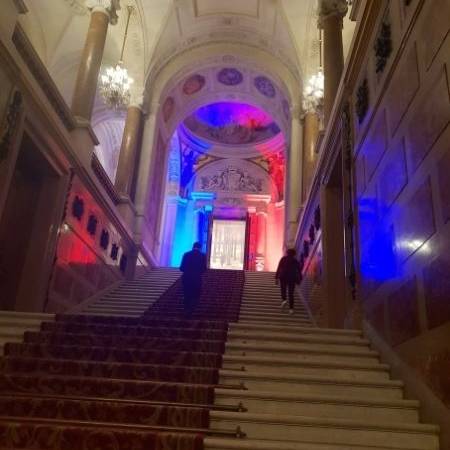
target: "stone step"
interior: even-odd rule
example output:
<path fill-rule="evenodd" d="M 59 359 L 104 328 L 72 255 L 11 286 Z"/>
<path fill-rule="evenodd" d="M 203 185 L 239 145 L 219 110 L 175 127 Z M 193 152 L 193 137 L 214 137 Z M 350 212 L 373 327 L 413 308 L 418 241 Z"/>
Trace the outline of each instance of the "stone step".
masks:
<path fill-rule="evenodd" d="M 298 375 L 295 377 L 291 377 L 281 374 L 272 377 L 262 372 L 254 373 L 230 371 L 220 370 L 220 383 L 237 385 L 242 384 L 249 390 L 269 391 L 302 394 L 319 395 L 344 395 L 354 397 L 362 397 L 382 399 L 399 399 L 403 398 L 403 384 L 401 381 L 387 380 L 339 380 L 330 376 L 308 376 Z"/>
<path fill-rule="evenodd" d="M 230 324 L 229 331 L 241 331 L 245 332 L 249 331 L 254 332 L 260 332 L 264 333 L 268 332 L 295 333 L 304 333 L 331 336 L 362 336 L 362 331 L 355 329 L 338 329 L 330 328 L 308 327 L 302 328 L 297 325 L 293 326 L 285 326 L 287 325 L 278 326 L 250 323 L 252 322 L 239 321 L 239 322 Z"/>
<path fill-rule="evenodd" d="M 242 339 L 273 342 L 276 341 L 287 342 L 307 342 L 341 344 L 370 345 L 370 341 L 361 336 L 332 334 L 318 333 L 318 329 L 309 327 L 311 328 L 300 329 L 296 328 L 295 332 L 283 331 L 263 331 L 241 330 L 230 329 L 228 336 L 228 340 L 238 339 Z"/>
<path fill-rule="evenodd" d="M 389 442 L 389 447 L 398 449 L 439 450 L 439 428 L 433 425 L 423 424 L 413 424 L 381 421 L 368 423 L 364 421 L 344 418 L 315 418 L 304 416 L 286 416 L 267 414 L 259 414 L 239 412 L 210 411 L 210 425 L 212 429 L 234 430 L 238 425 L 249 439 L 264 439 L 273 440 L 283 436 L 283 441 L 311 442 L 324 444 L 357 445 L 363 445 L 382 446 Z"/>
<path fill-rule="evenodd" d="M 369 361 L 365 358 L 360 358 L 359 361 L 346 361 L 338 360 L 328 355 L 306 354 L 301 358 L 284 357 L 280 356 L 250 356 L 234 355 L 225 353 L 223 357 L 223 368 L 227 367 L 231 367 L 235 370 L 242 370 L 252 372 L 263 369 L 269 372 L 275 370 L 278 374 L 281 366 L 284 373 L 302 373 L 309 369 L 325 370 L 328 372 L 333 370 L 350 371 L 382 372 L 389 373 L 389 366 L 378 361 Z"/>
<path fill-rule="evenodd" d="M 270 351 L 245 349 L 245 350 L 234 349 L 227 346 L 225 356 L 237 356 L 249 358 L 255 358 L 263 361 L 263 358 L 267 358 L 267 360 L 274 360 L 279 359 L 280 363 L 285 363 L 290 360 L 292 364 L 294 364 L 300 361 L 323 362 L 335 361 L 343 364 L 346 363 L 371 363 L 375 364 L 379 362 L 378 355 L 376 354 L 367 354 L 343 353 L 335 354 L 331 352 L 321 351 L 317 351 L 306 349 L 289 352 L 283 352 L 274 350 Z"/>
<path fill-rule="evenodd" d="M 125 317 L 136 318 L 142 316 L 142 313 L 129 312 L 109 310 L 105 309 L 106 310 L 93 310 L 87 311 L 85 310 L 77 314 L 83 315 L 102 316 L 121 317 Z"/>
<path fill-rule="evenodd" d="M 246 309 L 241 308 L 239 317 L 243 320 L 247 320 L 247 318 L 262 319 L 266 318 L 271 319 L 275 319 L 284 318 L 287 316 L 310 323 L 310 316 L 304 311 L 299 310 L 294 307 L 294 314 L 289 314 L 289 308 L 282 309 L 278 307 L 278 310 L 271 313 L 263 312 L 265 314 L 270 314 L 270 316 L 262 315 L 259 311 L 255 312 L 252 312 Z"/>
<path fill-rule="evenodd" d="M 93 304 L 99 305 L 100 304 L 104 306 L 106 305 L 123 307 L 127 306 L 136 307 L 147 307 L 152 305 L 155 301 L 154 299 L 150 300 L 122 300 L 124 301 L 117 300 L 113 300 L 101 299 L 101 300 Z"/>
<path fill-rule="evenodd" d="M 129 299 L 147 299 L 149 298 L 154 299 L 158 299 L 162 294 L 151 292 L 134 293 L 130 292 L 117 292 L 109 294 L 108 294 L 101 298 L 106 299 L 122 300 Z"/>
<path fill-rule="evenodd" d="M 0 329 L 3 327 L 12 327 L 23 328 L 39 326 L 42 322 L 42 320 L 31 319 L 11 318 L 12 319 L 6 318 L 1 318 L 0 316 Z"/>
<path fill-rule="evenodd" d="M 269 313 L 279 313 L 280 311 L 284 311 L 288 308 L 288 304 L 283 308 L 279 302 L 277 305 L 255 305 L 241 304 L 241 308 L 240 310 L 241 314 L 248 313 L 248 314 Z M 309 315 L 305 307 L 301 304 L 296 304 L 294 301 L 294 307 L 296 310 L 297 314 L 302 315 L 309 317 Z"/>
<path fill-rule="evenodd" d="M 32 312 L 7 311 L 0 311 L 0 319 L 22 319 L 44 321 L 54 320 L 55 314 L 40 313 Z"/>
<path fill-rule="evenodd" d="M 84 314 L 91 315 L 113 316 L 124 317 L 138 317 L 142 315 L 143 311 L 138 311 L 134 310 L 128 311 L 124 310 L 120 310 L 113 308 L 107 308 L 95 307 L 93 306 L 83 312 Z"/>
<path fill-rule="evenodd" d="M 334 418 L 340 417 L 355 418 L 370 422 L 381 420 L 385 421 L 417 423 L 419 419 L 419 402 L 412 400 L 380 400 L 376 398 L 362 398 L 337 395 L 333 396 L 320 394 L 312 395 L 305 394 L 300 395 L 296 392 L 283 393 L 266 391 L 248 390 L 215 389 L 215 405 L 233 405 L 241 403 L 244 408 L 250 413 L 274 414 Z"/>
<path fill-rule="evenodd" d="M 336 444 L 329 444 L 293 442 L 277 440 L 266 440 L 242 438 L 241 439 L 214 437 L 205 437 L 204 442 L 204 449 L 207 450 L 392 450 L 392 447 L 366 446 L 362 446 L 351 444 L 342 445 Z"/>
<path fill-rule="evenodd" d="M 10 327 L 4 326 L 0 328 L 0 338 L 14 337 L 19 336 L 19 337 L 23 337 L 23 333 L 26 331 L 40 331 L 40 324 L 34 324 L 36 325 L 31 325 L 24 327 Z"/>
<path fill-rule="evenodd" d="M 339 342 L 334 342 L 331 340 L 314 340 L 314 338 L 293 342 L 279 341 L 273 342 L 269 340 L 265 340 L 242 338 L 234 338 L 229 335 L 227 343 L 227 349 L 231 350 L 244 351 L 252 350 L 253 351 L 273 351 L 283 353 L 301 352 L 313 350 L 323 351 L 332 354 L 335 352 L 349 352 L 359 355 L 361 351 L 365 354 L 369 350 L 368 343 L 366 343 L 361 339 L 362 343 L 349 342 L 345 343 Z"/>
<path fill-rule="evenodd" d="M 229 361 L 225 360 L 222 366 L 223 370 L 240 370 L 249 374 L 263 373 L 273 376 L 280 374 L 287 376 L 295 377 L 300 375 L 316 377 L 314 376 L 321 376 L 325 374 L 339 380 L 348 381 L 353 380 L 357 381 L 362 380 L 382 381 L 390 379 L 390 375 L 389 368 L 381 364 L 354 364 L 352 368 L 350 364 L 332 364 L 332 361 L 319 363 L 315 363 L 307 361 L 302 361 L 296 365 L 284 366 L 272 362 L 272 364 L 256 359 L 251 363 L 246 362 L 244 357 L 242 360 Z"/>
<path fill-rule="evenodd" d="M 303 327 L 312 326 L 312 323 L 301 318 L 294 319 L 294 315 L 288 315 L 286 312 L 286 317 L 280 316 L 280 319 L 268 319 L 260 318 L 252 319 L 246 316 L 245 318 L 245 322 L 256 325 L 260 324 L 272 326 L 296 326 Z M 239 321 L 244 320 L 240 318 Z"/>

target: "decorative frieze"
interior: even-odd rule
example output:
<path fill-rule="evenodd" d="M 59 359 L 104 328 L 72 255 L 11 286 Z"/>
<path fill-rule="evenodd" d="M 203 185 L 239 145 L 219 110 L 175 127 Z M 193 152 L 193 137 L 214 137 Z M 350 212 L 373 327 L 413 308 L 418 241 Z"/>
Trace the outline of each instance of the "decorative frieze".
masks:
<path fill-rule="evenodd" d="M 375 66 L 377 74 L 382 73 L 387 63 L 388 58 L 392 52 L 392 46 L 391 27 L 387 13 L 381 24 L 378 33 L 374 46 L 375 56 Z"/>
<path fill-rule="evenodd" d="M 109 233 L 107 230 L 103 229 L 101 233 L 100 240 L 100 247 L 105 250 L 108 248 L 109 242 L 110 236 L 109 238 Z"/>
<path fill-rule="evenodd" d="M 92 236 L 95 236 L 98 222 L 98 220 L 95 215 L 91 214 L 88 219 L 87 228 L 88 233 Z"/>
<path fill-rule="evenodd" d="M 72 215 L 80 222 L 84 214 L 84 208 L 85 210 L 84 204 L 84 200 L 76 194 L 72 203 Z"/>
<path fill-rule="evenodd" d="M 367 113 L 369 105 L 369 92 L 368 81 L 365 77 L 358 88 L 356 92 L 356 99 L 355 110 L 358 118 L 358 122 L 360 125 L 363 121 Z"/>

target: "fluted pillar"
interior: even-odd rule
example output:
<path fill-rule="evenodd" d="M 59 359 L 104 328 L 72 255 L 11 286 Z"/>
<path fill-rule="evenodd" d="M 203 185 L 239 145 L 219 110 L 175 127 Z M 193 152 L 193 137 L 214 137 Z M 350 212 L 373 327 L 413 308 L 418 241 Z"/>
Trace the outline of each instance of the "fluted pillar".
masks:
<path fill-rule="evenodd" d="M 344 63 L 342 34 L 343 20 L 348 8 L 346 0 L 320 0 L 319 5 L 319 27 L 323 29 L 323 45 L 324 67 L 324 117 L 325 125 L 327 124 L 333 107 L 342 74 Z"/>
<path fill-rule="evenodd" d="M 117 18 L 116 11 L 120 8 L 119 4 L 119 0 L 87 0 L 86 5 L 91 12 L 90 22 L 79 67 L 72 102 L 72 113 L 76 116 L 86 120 L 90 122 L 94 103 L 98 79 L 107 35 L 108 25 L 117 23 Z"/>
<path fill-rule="evenodd" d="M 286 213 L 285 220 L 286 224 L 285 235 L 285 245 L 291 248 L 294 244 L 296 230 L 298 223 L 298 218 L 301 206 L 302 168 L 302 135 L 301 112 L 300 106 L 296 105 L 291 108 L 291 129 L 290 144 L 286 164 L 287 171 L 286 178 Z"/>
<path fill-rule="evenodd" d="M 310 110 L 304 114 L 303 131 L 303 144 L 302 185 L 302 205 L 305 202 L 312 182 L 317 159 L 316 146 L 319 133 L 320 122 L 318 114 L 314 110 Z"/>
<path fill-rule="evenodd" d="M 125 197 L 129 197 L 131 193 L 131 189 L 134 181 L 134 172 L 139 145 L 142 135 L 143 112 L 139 104 L 135 103 L 130 105 L 127 110 L 126 121 L 122 139 L 117 171 L 115 182 L 115 186 L 119 194 Z"/>

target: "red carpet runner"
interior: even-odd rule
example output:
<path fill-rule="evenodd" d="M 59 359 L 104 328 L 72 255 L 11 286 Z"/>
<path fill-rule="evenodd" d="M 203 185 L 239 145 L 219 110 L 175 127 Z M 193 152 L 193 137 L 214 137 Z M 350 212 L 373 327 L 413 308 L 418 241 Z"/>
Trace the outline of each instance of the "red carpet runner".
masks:
<path fill-rule="evenodd" d="M 202 450 L 203 438 L 209 426 L 209 408 L 214 404 L 214 387 L 218 382 L 229 322 L 237 319 L 242 293 L 244 278 L 243 272 L 210 270 L 205 275 L 201 301 L 192 319 L 184 319 L 182 307 L 181 283 L 177 282 L 140 318 L 61 315 L 53 322 L 43 323 L 40 332 L 26 332 L 22 344 L 6 344 L 5 356 L 0 359 L 0 449 L 79 450 Z"/>

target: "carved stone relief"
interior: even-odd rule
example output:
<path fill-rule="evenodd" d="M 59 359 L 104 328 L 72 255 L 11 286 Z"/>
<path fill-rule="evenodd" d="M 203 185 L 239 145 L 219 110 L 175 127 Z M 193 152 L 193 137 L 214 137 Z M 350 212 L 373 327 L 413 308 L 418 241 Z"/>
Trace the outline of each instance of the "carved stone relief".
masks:
<path fill-rule="evenodd" d="M 201 190 L 208 191 L 242 192 L 261 193 L 263 189 L 263 180 L 252 176 L 246 171 L 236 167 L 231 166 L 219 171 L 212 175 L 208 176 L 201 176 Z"/>

